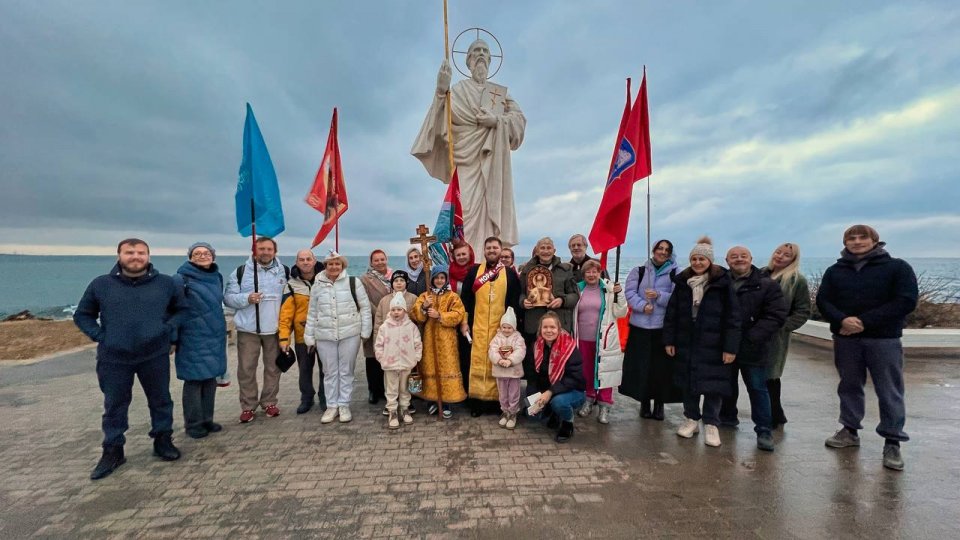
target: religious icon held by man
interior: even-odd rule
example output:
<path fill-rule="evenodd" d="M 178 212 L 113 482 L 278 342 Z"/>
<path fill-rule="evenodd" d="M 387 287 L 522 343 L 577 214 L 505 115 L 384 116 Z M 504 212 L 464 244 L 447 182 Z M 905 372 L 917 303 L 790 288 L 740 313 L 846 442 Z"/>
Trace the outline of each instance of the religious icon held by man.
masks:
<path fill-rule="evenodd" d="M 528 292 L 527 299 L 532 305 L 531 307 L 547 307 L 554 298 L 553 291 L 553 276 L 549 269 L 541 267 L 537 267 L 530 271 L 527 278 L 528 282 L 527 287 Z"/>

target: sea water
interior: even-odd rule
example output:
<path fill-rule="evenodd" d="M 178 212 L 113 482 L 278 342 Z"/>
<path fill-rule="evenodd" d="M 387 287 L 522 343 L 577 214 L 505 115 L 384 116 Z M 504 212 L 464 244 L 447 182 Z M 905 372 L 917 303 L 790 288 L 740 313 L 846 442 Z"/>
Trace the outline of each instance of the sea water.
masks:
<path fill-rule="evenodd" d="M 0 255 L 0 318 L 26 309 L 39 316 L 59 318 L 69 317 L 90 281 L 98 275 L 109 273 L 117 259 L 111 256 L 46 256 Z M 913 258 L 907 260 L 925 283 L 937 282 L 943 286 L 942 301 L 960 302 L 960 258 Z M 837 259 L 809 257 L 803 260 L 802 270 L 809 276 L 818 276 Z M 154 256 L 151 261 L 160 272 L 171 274 L 186 260 L 180 256 Z M 216 261 L 225 277 L 248 258 L 239 256 L 222 256 Z M 366 255 L 348 256 L 348 271 L 354 276 L 366 271 L 368 264 Z M 624 257 L 621 261 L 621 282 L 625 282 L 629 271 L 643 260 Z M 392 269 L 403 268 L 405 260 L 401 257 L 390 257 L 388 263 Z M 292 266 L 294 258 L 288 255 L 279 257 L 287 266 Z M 766 264 L 766 259 L 755 261 L 761 265 Z M 613 274 L 613 260 L 608 271 Z"/>

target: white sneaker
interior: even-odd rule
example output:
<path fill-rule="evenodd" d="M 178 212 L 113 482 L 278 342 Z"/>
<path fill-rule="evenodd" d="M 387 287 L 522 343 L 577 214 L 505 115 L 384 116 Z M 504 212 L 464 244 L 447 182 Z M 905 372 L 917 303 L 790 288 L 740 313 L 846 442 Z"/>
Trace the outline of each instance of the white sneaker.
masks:
<path fill-rule="evenodd" d="M 330 423 L 334 421 L 338 415 L 338 411 L 337 407 L 333 406 L 326 409 L 321 417 L 321 423 L 326 424 Z"/>
<path fill-rule="evenodd" d="M 699 422 L 688 418 L 685 418 L 684 422 L 681 426 L 677 431 L 677 435 L 686 438 L 691 438 L 699 432 Z"/>
<path fill-rule="evenodd" d="M 718 427 L 713 425 L 705 425 L 705 436 L 704 441 L 707 446 L 718 447 L 722 444 L 720 439 Z"/>
<path fill-rule="evenodd" d="M 599 408 L 598 422 L 601 424 L 609 424 L 609 420 L 610 406 L 606 405 L 600 405 Z"/>
<path fill-rule="evenodd" d="M 349 407 L 345 406 L 339 406 L 338 408 L 339 418 L 339 422 L 344 423 L 350 422 L 352 419 L 352 415 Z"/>
<path fill-rule="evenodd" d="M 587 400 L 577 413 L 579 417 L 585 418 L 591 415 L 593 407 L 593 402 Z"/>
<path fill-rule="evenodd" d="M 498 424 L 500 427 L 505 427 L 509 417 L 509 413 L 503 412 L 505 413 L 502 413 L 499 419 Z"/>
<path fill-rule="evenodd" d="M 400 423 L 396 412 L 390 411 L 388 414 L 389 417 L 388 422 L 388 429 L 399 429 Z"/>
<path fill-rule="evenodd" d="M 509 430 L 513 430 L 516 426 L 517 420 L 516 414 L 510 414 L 506 422 L 504 427 Z"/>
<path fill-rule="evenodd" d="M 414 421 L 412 416 L 409 411 L 404 411 L 402 415 L 402 420 L 404 425 L 411 425 Z"/>

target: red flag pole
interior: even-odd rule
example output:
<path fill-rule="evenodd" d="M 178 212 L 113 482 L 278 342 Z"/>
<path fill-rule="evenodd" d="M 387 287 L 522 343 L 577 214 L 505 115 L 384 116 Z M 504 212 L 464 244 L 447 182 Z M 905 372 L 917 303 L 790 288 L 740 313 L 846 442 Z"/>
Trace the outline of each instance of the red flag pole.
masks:
<path fill-rule="evenodd" d="M 646 180 L 646 195 L 647 201 L 646 216 L 647 220 L 646 225 L 647 255 L 650 256 L 652 247 L 651 244 L 651 201 L 650 182 L 652 175 L 652 158 L 651 160 L 650 168 L 651 172 L 650 176 Z M 643 71 L 643 77 L 644 87 L 646 90 L 646 67 L 644 64 Z M 649 141 L 649 136 L 647 139 L 647 143 L 652 154 L 652 146 Z"/>

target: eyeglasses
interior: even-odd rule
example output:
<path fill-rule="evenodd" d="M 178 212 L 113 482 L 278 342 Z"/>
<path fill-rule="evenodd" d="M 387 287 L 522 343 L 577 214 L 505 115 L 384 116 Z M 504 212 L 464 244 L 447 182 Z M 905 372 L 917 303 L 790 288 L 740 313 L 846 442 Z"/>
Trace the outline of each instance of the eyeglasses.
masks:
<path fill-rule="evenodd" d="M 212 258 L 212 254 L 209 252 L 204 252 L 194 251 L 193 255 L 192 253 L 192 258 Z"/>

